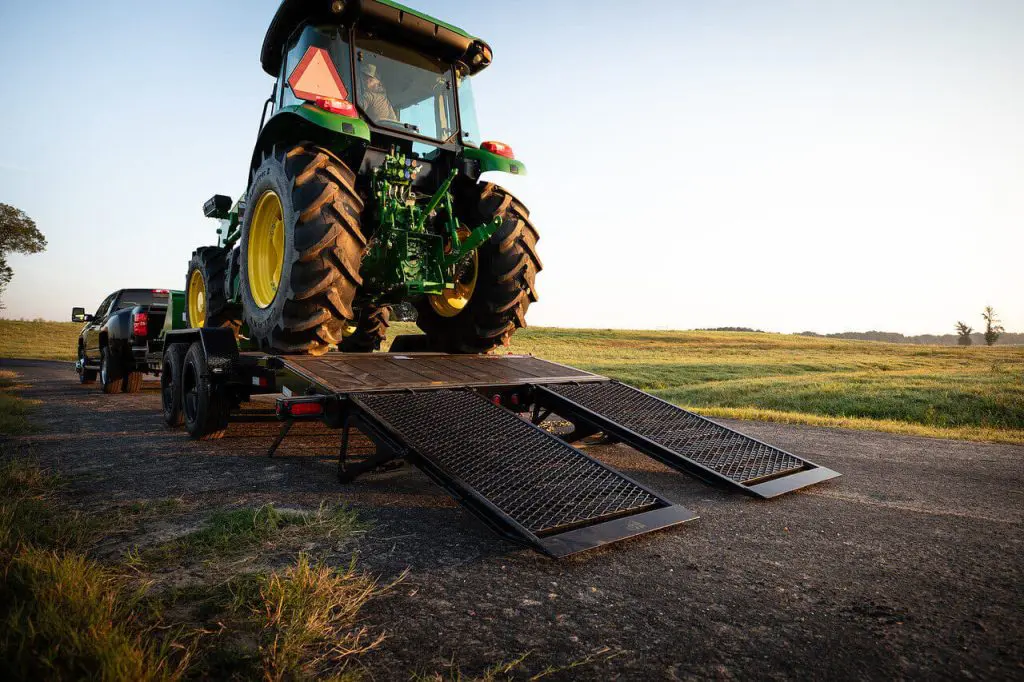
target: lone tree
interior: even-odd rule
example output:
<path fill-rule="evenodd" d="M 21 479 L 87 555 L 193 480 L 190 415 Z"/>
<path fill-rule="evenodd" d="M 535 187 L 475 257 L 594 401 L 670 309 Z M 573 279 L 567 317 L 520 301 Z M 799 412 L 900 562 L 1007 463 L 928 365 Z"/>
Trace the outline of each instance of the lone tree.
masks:
<path fill-rule="evenodd" d="M 968 346 L 972 344 L 971 335 L 974 329 L 962 321 L 957 321 L 956 326 L 958 337 L 958 345 L 964 346 Z"/>
<path fill-rule="evenodd" d="M 35 222 L 21 210 L 9 205 L 0 203 L 0 300 L 2 298 L 7 286 L 13 277 L 13 271 L 6 261 L 8 253 L 34 254 L 44 251 L 47 245 L 46 239 L 36 226 Z M 0 302 L 0 309 L 4 308 L 2 302 Z"/>
<path fill-rule="evenodd" d="M 983 311 L 982 316 L 986 324 L 986 329 L 984 334 L 984 338 L 987 345 L 991 346 L 997 341 L 999 337 L 1005 330 L 1000 324 L 996 313 L 991 306 L 987 306 Z"/>

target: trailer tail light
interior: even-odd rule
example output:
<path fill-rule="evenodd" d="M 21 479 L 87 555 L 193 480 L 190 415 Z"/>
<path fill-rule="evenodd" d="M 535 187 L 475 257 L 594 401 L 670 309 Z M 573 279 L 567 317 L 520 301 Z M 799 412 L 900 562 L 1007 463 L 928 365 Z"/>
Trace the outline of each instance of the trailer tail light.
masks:
<path fill-rule="evenodd" d="M 350 102 L 333 98 L 319 96 L 314 99 L 315 106 L 328 112 L 354 118 L 358 118 L 358 113 L 355 106 Z"/>
<path fill-rule="evenodd" d="M 481 144 L 482 149 L 506 158 L 515 159 L 513 149 L 508 145 L 500 142 L 492 141 L 486 141 Z"/>
<path fill-rule="evenodd" d="M 170 293 L 169 290 L 165 289 L 155 289 L 150 293 L 161 295 L 167 295 Z"/>
<path fill-rule="evenodd" d="M 148 313 L 143 312 L 133 314 L 133 336 L 145 338 L 144 337 L 148 336 Z"/>
<path fill-rule="evenodd" d="M 277 415 L 282 418 L 306 418 L 319 417 L 324 414 L 324 404 L 318 400 L 303 400 L 299 401 L 278 399 L 276 407 Z"/>

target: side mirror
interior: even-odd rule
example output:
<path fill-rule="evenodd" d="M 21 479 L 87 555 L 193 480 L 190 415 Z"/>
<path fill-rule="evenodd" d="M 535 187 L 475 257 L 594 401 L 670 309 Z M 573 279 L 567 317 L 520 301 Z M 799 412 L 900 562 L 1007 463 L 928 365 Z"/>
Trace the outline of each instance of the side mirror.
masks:
<path fill-rule="evenodd" d="M 72 311 L 72 322 L 88 322 L 92 320 L 93 316 L 85 313 L 85 309 L 81 307 L 74 307 Z"/>

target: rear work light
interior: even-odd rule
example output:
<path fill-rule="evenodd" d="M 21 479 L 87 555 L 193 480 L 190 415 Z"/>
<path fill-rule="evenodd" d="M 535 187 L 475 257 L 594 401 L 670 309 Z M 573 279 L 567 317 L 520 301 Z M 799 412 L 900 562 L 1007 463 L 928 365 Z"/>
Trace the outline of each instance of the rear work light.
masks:
<path fill-rule="evenodd" d="M 328 112 L 354 118 L 358 118 L 358 113 L 355 106 L 350 101 L 326 97 L 317 97 L 314 101 L 315 106 Z"/>
<path fill-rule="evenodd" d="M 500 142 L 492 141 L 486 141 L 481 144 L 482 149 L 506 158 L 513 159 L 515 154 L 509 145 Z"/>
<path fill-rule="evenodd" d="M 143 312 L 133 314 L 133 335 L 137 337 L 146 337 L 148 334 L 148 313 Z"/>

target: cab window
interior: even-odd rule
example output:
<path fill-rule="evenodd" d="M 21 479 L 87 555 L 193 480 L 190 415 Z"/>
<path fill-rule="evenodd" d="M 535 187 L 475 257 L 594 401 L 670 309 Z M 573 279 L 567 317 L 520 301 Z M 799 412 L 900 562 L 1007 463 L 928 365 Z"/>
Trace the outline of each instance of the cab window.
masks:
<path fill-rule="evenodd" d="M 379 126 L 401 129 L 445 143 L 458 134 L 458 127 L 454 104 L 453 68 L 442 61 L 367 33 L 358 33 L 355 40 L 356 56 L 356 88 L 357 102 L 364 115 Z"/>

